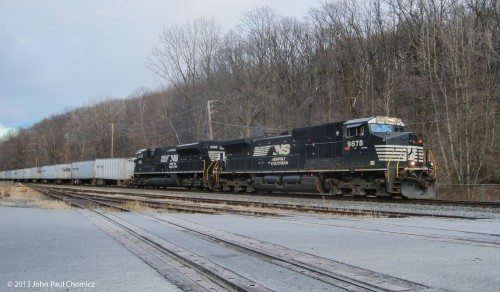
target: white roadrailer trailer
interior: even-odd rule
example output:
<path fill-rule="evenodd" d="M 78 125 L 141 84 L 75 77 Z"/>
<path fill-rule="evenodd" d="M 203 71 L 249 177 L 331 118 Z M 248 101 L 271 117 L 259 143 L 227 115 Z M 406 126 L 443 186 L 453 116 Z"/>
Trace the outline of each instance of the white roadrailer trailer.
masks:
<path fill-rule="evenodd" d="M 46 183 L 53 182 L 54 182 L 55 178 L 55 165 L 50 165 L 48 166 L 43 166 L 42 169 L 42 181 Z"/>
<path fill-rule="evenodd" d="M 95 159 L 95 177 L 97 185 L 126 185 L 130 181 L 133 176 L 134 170 L 134 158 L 113 158 L 109 159 Z"/>
<path fill-rule="evenodd" d="M 93 181 L 95 177 L 95 161 L 81 161 L 79 162 L 73 162 L 71 166 L 72 170 L 71 169 L 72 183 L 75 184 L 91 184 Z"/>
<path fill-rule="evenodd" d="M 55 177 L 56 183 L 58 183 L 69 182 L 71 179 L 71 164 L 57 164 L 59 165 L 55 165 Z"/>

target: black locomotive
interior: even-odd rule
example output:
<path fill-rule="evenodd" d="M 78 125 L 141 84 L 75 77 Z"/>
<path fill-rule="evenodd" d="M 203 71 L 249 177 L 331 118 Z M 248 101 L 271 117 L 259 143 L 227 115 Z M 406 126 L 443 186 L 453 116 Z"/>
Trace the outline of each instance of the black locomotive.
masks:
<path fill-rule="evenodd" d="M 176 146 L 139 150 L 136 154 L 133 185 L 140 186 L 167 187 L 173 187 L 180 186 L 188 188 L 208 188 L 213 189 L 216 185 L 216 174 L 220 173 L 225 159 L 225 153 L 223 148 L 218 141 L 203 141 L 195 143 L 178 145 Z"/>
<path fill-rule="evenodd" d="M 414 133 L 405 131 L 404 125 L 400 119 L 385 117 L 369 117 L 309 127 L 293 129 L 289 132 L 274 136 L 247 138 L 219 141 L 206 141 L 169 147 L 140 150 L 137 157 L 133 184 L 137 186 L 172 187 L 174 186 L 227 191 L 268 192 L 317 192 L 335 195 L 347 195 L 400 196 L 408 198 L 430 198 L 435 196 L 436 169 L 432 151 L 423 149 L 423 142 Z"/>

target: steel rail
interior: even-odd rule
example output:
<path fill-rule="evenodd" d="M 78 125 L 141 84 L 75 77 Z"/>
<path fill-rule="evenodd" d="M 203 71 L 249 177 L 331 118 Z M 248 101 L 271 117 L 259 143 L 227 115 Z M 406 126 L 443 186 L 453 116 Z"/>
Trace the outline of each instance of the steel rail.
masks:
<path fill-rule="evenodd" d="M 346 208 L 336 208 L 324 206 L 311 206 L 296 204 L 274 203 L 236 200 L 231 200 L 220 198 L 203 198 L 188 196 L 181 196 L 157 194 L 113 192 L 92 190 L 92 194 L 88 194 L 89 190 L 78 189 L 78 191 L 87 193 L 86 196 L 104 196 L 108 195 L 117 197 L 117 195 L 125 197 L 130 201 L 136 201 L 157 204 L 165 204 L 167 210 L 169 204 L 176 202 L 187 202 L 191 204 L 185 204 L 175 203 L 177 205 L 188 209 L 180 210 L 187 212 L 195 212 L 200 209 L 200 206 L 214 210 L 220 213 L 225 213 L 240 214 L 249 213 L 249 215 L 259 215 L 260 211 L 262 216 L 271 216 L 284 215 L 278 213 L 277 210 L 290 212 L 313 213 L 334 215 L 388 217 L 392 218 L 403 217 L 429 217 L 455 219 L 477 219 L 479 218 L 465 216 L 440 214 L 436 214 L 421 212 L 380 211 L 366 209 Z M 229 206 L 237 207 L 256 208 L 261 209 L 252 211 L 230 208 Z M 209 206 L 199 204 L 222 205 L 221 207 Z M 169 200 L 168 203 L 161 200 Z M 172 205 L 169 209 L 175 209 Z M 139 199 L 141 198 L 146 198 L 149 200 Z M 61 189 L 69 189 L 67 188 L 58 188 Z"/>

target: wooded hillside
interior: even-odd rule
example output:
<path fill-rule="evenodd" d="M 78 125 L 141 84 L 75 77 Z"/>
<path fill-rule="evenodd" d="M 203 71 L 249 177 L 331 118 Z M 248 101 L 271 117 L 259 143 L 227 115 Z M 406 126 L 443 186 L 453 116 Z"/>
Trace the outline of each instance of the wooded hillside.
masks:
<path fill-rule="evenodd" d="M 11 133 L 0 145 L 0 169 L 5 170 L 107 157 L 111 155 L 112 131 L 114 157 L 132 157 L 138 149 L 204 140 L 208 138 L 207 104 L 210 99 L 214 140 L 278 132 L 292 128 L 366 116 L 383 115 L 401 117 L 409 129 L 419 134 L 428 146 L 433 148 L 439 162 L 442 181 L 456 183 L 499 183 L 500 177 L 497 162 L 500 153 L 498 115 L 500 111 L 500 5 L 497 0 L 392 0 L 355 1 L 319 1 L 303 19 L 286 18 L 269 8 L 257 8 L 243 15 L 238 26 L 227 32 L 213 19 L 203 19 L 164 28 L 148 62 L 150 69 L 165 80 L 166 88 L 154 90 L 139 90 L 126 99 L 96 99 L 91 105 L 47 118 L 30 128 Z"/>

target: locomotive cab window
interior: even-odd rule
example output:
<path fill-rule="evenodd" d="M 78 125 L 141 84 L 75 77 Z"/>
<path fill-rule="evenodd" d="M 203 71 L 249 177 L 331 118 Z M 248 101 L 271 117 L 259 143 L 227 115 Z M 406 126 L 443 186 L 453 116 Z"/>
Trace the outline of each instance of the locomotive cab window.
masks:
<path fill-rule="evenodd" d="M 392 127 L 391 125 L 383 124 L 371 124 L 370 126 L 372 134 L 373 133 L 391 133 L 392 131 Z"/>
<path fill-rule="evenodd" d="M 402 132 L 404 131 L 404 127 L 396 125 L 382 124 L 370 124 L 370 131 L 373 133 L 387 133 L 398 132 Z"/>
<path fill-rule="evenodd" d="M 360 136 L 364 136 L 365 133 L 365 129 L 364 124 L 355 124 L 351 125 L 347 125 L 345 131 L 345 138 L 356 137 Z"/>
<path fill-rule="evenodd" d="M 404 132 L 404 127 L 400 126 L 394 126 L 394 131 L 397 132 Z"/>

